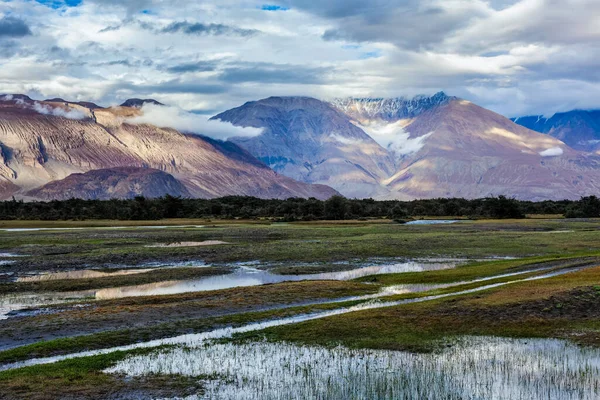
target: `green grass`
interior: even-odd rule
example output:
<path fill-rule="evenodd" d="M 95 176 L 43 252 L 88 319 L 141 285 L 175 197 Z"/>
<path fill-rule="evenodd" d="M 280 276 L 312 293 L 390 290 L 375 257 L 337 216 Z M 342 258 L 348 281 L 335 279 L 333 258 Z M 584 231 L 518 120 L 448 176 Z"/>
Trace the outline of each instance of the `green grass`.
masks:
<path fill-rule="evenodd" d="M 360 301 L 349 301 L 349 302 L 329 304 L 316 304 L 308 306 L 301 306 L 265 311 L 241 313 L 218 317 L 182 320 L 174 322 L 159 324 L 144 328 L 118 330 L 67 338 L 60 338 L 22 346 L 0 352 L 0 364 L 7 364 L 34 358 L 38 358 L 120 346 L 184 334 L 203 332 L 227 326 L 240 326 L 250 323 L 274 319 L 356 305 Z"/>
<path fill-rule="evenodd" d="M 557 255 L 568 253 L 592 251 L 598 247 L 600 221 L 576 222 L 565 220 L 511 220 L 507 221 L 480 221 L 442 226 L 408 226 L 396 224 L 357 223 L 353 224 L 304 224 L 274 225 L 258 224 L 218 225 L 201 229 L 129 230 L 93 230 L 52 232 L 0 233 L 2 250 L 33 254 L 31 262 L 38 263 L 66 262 L 70 260 L 97 263 L 104 261 L 139 261 L 185 257 L 195 257 L 211 262 L 225 262 L 254 260 L 296 262 L 323 262 L 374 257 L 414 257 L 453 256 L 460 257 Z M 232 243 L 231 245 L 200 248 L 146 248 L 143 244 L 198 240 L 217 239 Z M 555 234 L 545 233 L 551 230 L 572 230 L 576 232 Z"/>
<path fill-rule="evenodd" d="M 32 338 L 47 332 L 74 336 L 39 342 L 0 352 L 0 363 L 4 364 L 27 359 L 110 347 L 195 332 L 353 305 L 357 302 L 300 306 L 294 304 L 376 292 L 385 285 L 451 283 L 525 270 L 533 263 L 552 263 L 557 269 L 577 264 L 575 257 L 600 257 L 600 220 L 586 222 L 552 219 L 521 220 L 468 222 L 452 225 L 409 226 L 381 221 L 357 221 L 280 224 L 243 221 L 210 223 L 194 220 L 152 221 L 157 225 L 211 225 L 201 229 L 95 229 L 75 231 L 0 232 L 0 250 L 30 255 L 2 267 L 6 271 L 19 273 L 70 268 L 102 268 L 109 264 L 133 264 L 158 261 L 200 260 L 216 263 L 257 260 L 282 262 L 275 271 L 299 273 L 330 270 L 334 261 L 367 261 L 372 258 L 483 257 L 503 256 L 528 257 L 523 259 L 473 262 L 455 269 L 417 273 L 393 274 L 362 278 L 355 282 L 303 282 L 202 293 L 121 299 L 98 302 L 93 307 L 52 315 L 21 318 L 18 324 L 0 323 L 0 334 L 19 338 L 25 336 Z M 494 335 L 520 337 L 560 337 L 591 345 L 600 345 L 600 267 L 544 280 L 516 283 L 480 292 L 394 307 L 361 311 L 237 336 L 237 340 L 263 338 L 313 344 L 428 351 L 452 342 L 454 337 L 464 335 Z M 73 397 L 105 398 L 116 392 L 130 394 L 136 388 L 160 397 L 156 390 L 163 386 L 179 395 L 197 383 L 181 378 L 170 377 L 128 382 L 119 377 L 103 375 L 100 371 L 123 357 L 123 352 L 108 355 L 72 360 L 46 366 L 32 367 L 0 373 L 0 398 L 43 398 L 44 393 L 60 398 L 62 394 Z M 123 285 L 184 278 L 190 270 L 181 269 L 130 276 L 30 284 L 7 283 L 0 285 L 0 292 L 75 290 Z M 152 225 L 149 221 L 121 222 L 108 221 L 54 222 L 12 221 L 7 224 L 15 227 L 64 226 Z M 536 275 L 536 273 L 434 290 L 429 292 L 391 296 L 380 300 L 399 300 L 435 294 L 447 294 L 466 289 Z M 231 245 L 188 248 L 146 248 L 146 244 L 210 240 L 226 240 Z M 83 335 L 77 326 L 106 329 L 102 332 Z M 266 311 L 247 312 L 250 307 L 275 307 Z M 555 230 L 574 230 L 567 233 L 547 233 Z M 318 263 L 307 267 L 299 265 L 306 262 Z"/>
<path fill-rule="evenodd" d="M 140 378 L 125 379 L 115 375 L 103 374 L 103 370 L 113 365 L 127 356 L 134 354 L 143 354 L 151 350 L 138 350 L 126 352 L 115 352 L 107 354 L 67 360 L 48 365 L 31 366 L 19 369 L 0 372 L 0 398 L 7 399 L 41 400 L 55 398 L 111 398 L 116 395 L 120 398 L 157 397 L 201 393 L 202 387 L 198 378 L 190 378 L 179 376 L 155 376 Z"/>
<path fill-rule="evenodd" d="M 456 336 L 469 335 L 487 335 L 513 337 L 553 337 L 570 339 L 582 344 L 600 346 L 600 309 L 596 306 L 600 301 L 600 292 L 594 288 L 600 283 L 600 266 L 590 269 L 541 280 L 516 283 L 480 292 L 424 302 L 358 312 L 286 326 L 271 328 L 264 331 L 240 335 L 239 339 L 259 338 L 265 337 L 271 340 L 281 340 L 309 344 L 332 345 L 342 344 L 349 347 L 390 349 L 416 351 L 430 351 Z"/>

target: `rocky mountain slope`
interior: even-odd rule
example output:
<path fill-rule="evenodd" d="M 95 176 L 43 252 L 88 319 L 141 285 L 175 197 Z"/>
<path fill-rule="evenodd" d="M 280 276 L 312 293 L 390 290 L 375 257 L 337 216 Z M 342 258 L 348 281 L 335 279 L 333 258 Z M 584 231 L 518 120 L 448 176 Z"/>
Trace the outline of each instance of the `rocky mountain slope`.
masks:
<path fill-rule="evenodd" d="M 23 95 L 0 96 L 0 196 L 5 197 L 15 195 L 19 197 L 30 191 L 53 181 L 62 180 L 71 174 L 117 167 L 132 167 L 157 169 L 171 175 L 185 186 L 190 195 L 196 197 L 215 197 L 229 195 L 249 195 L 268 198 L 307 197 L 327 198 L 336 193 L 332 188 L 302 183 L 276 173 L 248 153 L 232 143 L 216 141 L 202 136 L 187 134 L 146 124 L 133 124 L 128 122 L 130 118 L 140 115 L 139 101 L 132 101 L 133 107 L 89 108 L 86 103 L 73 103 L 61 101 L 34 101 Z M 47 194 L 50 188 L 46 187 L 43 192 Z"/>
<path fill-rule="evenodd" d="M 443 197 L 454 196 L 470 198 L 501 194 L 531 200 L 576 198 L 600 192 L 600 158 L 587 156 L 572 149 L 558 139 L 525 128 L 500 115 L 464 100 L 454 99 L 446 104 L 433 108 L 406 122 L 404 128 L 413 139 L 427 135 L 422 148 L 403 160 L 395 174 L 383 182 L 390 190 L 393 197 Z"/>
<path fill-rule="evenodd" d="M 571 147 L 578 150 L 590 152 L 596 152 L 600 154 L 600 110 L 575 110 L 567 112 L 555 114 L 549 118 L 542 116 L 530 116 L 514 118 L 513 121 L 532 130 L 550 135 L 558 139 L 563 141 Z"/>
<path fill-rule="evenodd" d="M 386 189 L 380 185 L 380 181 L 394 172 L 395 168 L 394 160 L 387 151 L 361 129 L 353 124 L 346 115 L 328 103 L 316 99 L 304 97 L 273 97 L 251 102 L 212 117 L 239 126 L 264 128 L 263 133 L 256 137 L 231 139 L 277 172 L 301 181 L 328 185 L 349 197 L 377 197 L 385 193 Z"/>
<path fill-rule="evenodd" d="M 500 115 L 458 98 L 448 96 L 441 92 L 431 97 L 419 96 L 413 99 L 344 99 L 327 103 L 307 98 L 271 98 L 245 104 L 215 117 L 242 126 L 265 127 L 264 134 L 251 139 L 234 139 L 235 142 L 282 173 L 304 181 L 327 183 L 349 197 L 374 197 L 382 199 L 404 199 L 446 197 L 474 198 L 495 195 L 505 195 L 531 200 L 577 198 L 583 195 L 596 194 L 600 191 L 600 158 L 580 153 L 554 137 L 529 130 Z"/>
<path fill-rule="evenodd" d="M 54 181 L 25 193 L 31 197 L 46 200 L 64 200 L 73 198 L 107 200 L 113 198 L 132 198 L 136 196 L 143 196 L 149 198 L 161 197 L 167 194 L 174 196 L 191 197 L 191 195 L 185 186 L 171 175 L 163 171 L 149 168 L 125 167 L 94 170 L 83 173 L 74 173 L 61 180 Z"/>
<path fill-rule="evenodd" d="M 457 98 L 448 96 L 443 92 L 439 92 L 431 96 L 426 96 L 422 95 L 411 98 L 400 97 L 394 98 L 348 98 L 334 99 L 331 104 L 350 117 L 354 120 L 363 123 L 370 121 L 376 120 L 392 122 L 404 119 L 415 117 L 432 108 L 445 104 Z"/>

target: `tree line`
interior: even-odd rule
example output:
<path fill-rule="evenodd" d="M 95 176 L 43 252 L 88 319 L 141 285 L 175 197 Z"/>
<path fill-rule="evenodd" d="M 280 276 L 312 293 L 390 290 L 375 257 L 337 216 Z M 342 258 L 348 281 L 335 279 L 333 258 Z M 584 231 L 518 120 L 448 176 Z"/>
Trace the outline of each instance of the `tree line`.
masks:
<path fill-rule="evenodd" d="M 281 221 L 341 220 L 373 218 L 387 218 L 399 221 L 427 216 L 439 217 L 496 218 L 523 218 L 529 214 L 561 214 L 568 218 L 587 218 L 600 217 L 600 200 L 595 196 L 584 197 L 579 200 L 547 201 L 534 202 L 518 200 L 501 196 L 470 200 L 459 198 L 446 198 L 406 201 L 378 201 L 371 199 L 349 199 L 339 196 L 334 196 L 327 200 L 292 198 L 284 200 L 266 199 L 244 196 L 231 196 L 213 199 L 187 199 L 168 195 L 160 198 L 136 197 L 132 199 L 94 200 L 73 199 L 60 201 L 37 202 L 28 202 L 13 200 L 0 202 L 0 220 L 76 220 L 99 219 L 134 220 L 154 220 L 166 218 L 178 218 L 251 219 L 268 218 Z"/>

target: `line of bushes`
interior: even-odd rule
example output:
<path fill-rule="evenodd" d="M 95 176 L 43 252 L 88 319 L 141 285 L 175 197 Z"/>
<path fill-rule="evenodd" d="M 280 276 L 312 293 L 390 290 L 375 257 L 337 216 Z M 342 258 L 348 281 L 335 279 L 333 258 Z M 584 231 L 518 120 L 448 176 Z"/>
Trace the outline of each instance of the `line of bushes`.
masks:
<path fill-rule="evenodd" d="M 547 201 L 535 202 L 518 200 L 502 196 L 471 200 L 459 198 L 446 198 L 406 201 L 378 201 L 371 199 L 349 199 L 339 196 L 335 196 L 327 200 L 292 198 L 284 200 L 265 199 L 243 196 L 231 196 L 213 199 L 187 199 L 167 195 L 163 197 L 150 199 L 141 197 L 125 200 L 91 200 L 73 199 L 61 201 L 37 202 L 26 202 L 14 200 L 0 202 L 0 220 L 77 220 L 94 219 L 149 220 L 167 218 L 213 218 L 217 219 L 248 218 L 271 218 L 284 221 L 305 220 L 342 220 L 366 218 L 387 218 L 400 220 L 424 216 L 484 218 L 523 218 L 528 214 L 561 214 L 568 218 L 589 218 L 600 217 L 600 199 L 594 196 L 584 197 L 579 200 Z"/>

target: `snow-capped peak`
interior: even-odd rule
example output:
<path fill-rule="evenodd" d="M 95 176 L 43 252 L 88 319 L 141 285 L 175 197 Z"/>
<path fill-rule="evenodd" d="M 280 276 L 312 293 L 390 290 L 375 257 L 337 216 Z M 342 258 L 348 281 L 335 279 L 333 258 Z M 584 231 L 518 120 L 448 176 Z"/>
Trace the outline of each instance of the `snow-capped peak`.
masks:
<path fill-rule="evenodd" d="M 391 98 L 347 98 L 335 99 L 330 103 L 336 108 L 350 116 L 357 119 L 378 119 L 392 121 L 407 118 L 411 118 L 424 112 L 436 106 L 442 105 L 447 103 L 454 98 L 446 95 L 444 92 L 439 92 L 431 96 L 420 95 L 412 98 L 401 97 Z"/>

